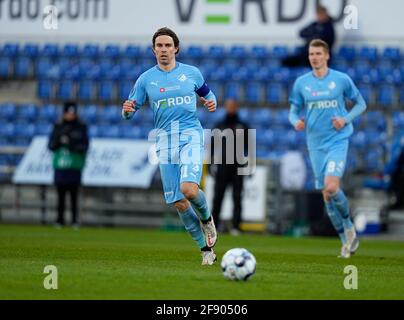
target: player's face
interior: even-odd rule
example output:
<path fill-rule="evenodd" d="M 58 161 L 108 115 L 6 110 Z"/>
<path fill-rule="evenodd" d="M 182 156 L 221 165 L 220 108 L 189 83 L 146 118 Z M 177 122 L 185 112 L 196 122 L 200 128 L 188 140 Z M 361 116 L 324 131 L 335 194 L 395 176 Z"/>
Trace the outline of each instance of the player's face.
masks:
<path fill-rule="evenodd" d="M 316 70 L 324 68 L 326 66 L 329 59 L 329 55 L 325 50 L 324 48 L 320 47 L 314 47 L 310 46 L 309 49 L 309 60 L 312 67 L 312 68 Z"/>
<path fill-rule="evenodd" d="M 160 36 L 159 36 L 155 39 L 154 52 L 156 57 L 159 64 L 167 66 L 168 65 L 169 65 L 175 61 L 175 55 L 178 49 L 175 47 L 173 39 L 170 36 L 164 35 Z"/>

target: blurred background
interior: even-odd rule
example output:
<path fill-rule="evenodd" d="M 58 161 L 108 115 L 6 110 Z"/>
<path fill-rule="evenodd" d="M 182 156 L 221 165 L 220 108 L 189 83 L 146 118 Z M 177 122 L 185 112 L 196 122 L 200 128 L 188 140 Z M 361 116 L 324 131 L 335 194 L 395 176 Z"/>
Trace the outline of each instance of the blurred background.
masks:
<path fill-rule="evenodd" d="M 334 235 L 324 211 L 321 193 L 314 191 L 314 180 L 306 148 L 304 134 L 295 132 L 288 121 L 288 96 L 296 77 L 310 70 L 307 66 L 287 67 L 281 62 L 288 56 L 298 53 L 305 43 L 298 32 L 316 19 L 316 5 L 323 4 L 334 19 L 335 37 L 331 67 L 351 75 L 368 104 L 367 112 L 355 120 L 343 187 L 349 197 L 358 231 L 366 235 L 400 237 L 404 235 L 404 209 L 394 205 L 398 199 L 391 187 L 391 178 L 397 170 L 398 156 L 403 147 L 404 119 L 404 23 L 401 17 L 404 7 L 400 0 L 305 1 L 199 0 L 177 0 L 89 0 L 85 1 L 5 0 L 0 2 L 0 218 L 2 223 L 36 223 L 53 224 L 56 216 L 56 194 L 52 182 L 53 173 L 46 142 L 54 123 L 60 120 L 63 102 L 72 100 L 77 102 L 81 119 L 89 126 L 90 149 L 83 178 L 83 186 L 80 202 L 81 224 L 88 225 L 159 227 L 170 231 L 181 228 L 175 211 L 164 203 L 161 183 L 157 167 L 147 162 L 148 135 L 153 126 L 153 116 L 149 107 L 144 107 L 131 122 L 121 120 L 121 106 L 139 75 L 156 63 L 150 47 L 152 35 L 159 27 L 166 26 L 174 30 L 181 40 L 178 61 L 198 66 L 219 102 L 218 112 L 210 114 L 201 107 L 198 111 L 203 128 L 208 129 L 224 117 L 223 102 L 230 97 L 240 102 L 240 116 L 251 128 L 256 129 L 258 168 L 254 176 L 247 180 L 243 200 L 243 230 L 296 236 L 309 235 Z M 231 198 L 228 194 L 221 214 L 224 220 L 231 218 Z M 212 178 L 205 174 L 203 182 L 212 206 Z"/>

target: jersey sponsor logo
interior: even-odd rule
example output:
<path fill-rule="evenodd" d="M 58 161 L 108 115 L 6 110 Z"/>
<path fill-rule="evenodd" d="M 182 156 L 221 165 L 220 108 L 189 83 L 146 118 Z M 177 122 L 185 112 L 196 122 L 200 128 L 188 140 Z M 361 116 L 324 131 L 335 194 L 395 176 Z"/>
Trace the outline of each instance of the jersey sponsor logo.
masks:
<path fill-rule="evenodd" d="M 312 91 L 312 96 L 316 97 L 319 96 L 325 96 L 330 95 L 330 91 L 314 91 L 313 93 Z"/>
<path fill-rule="evenodd" d="M 324 100 L 320 101 L 316 101 L 310 102 L 308 104 L 308 108 L 310 109 L 314 109 L 314 108 L 318 109 L 322 109 L 337 108 L 338 106 L 338 101 L 336 100 Z"/>
<path fill-rule="evenodd" d="M 162 93 L 166 91 L 165 88 L 160 88 L 160 92 Z"/>
<path fill-rule="evenodd" d="M 153 102 L 154 105 L 157 109 L 162 108 L 172 107 L 179 106 L 186 104 L 191 104 L 192 100 L 192 96 L 180 96 L 176 97 L 164 99 L 162 99 Z"/>

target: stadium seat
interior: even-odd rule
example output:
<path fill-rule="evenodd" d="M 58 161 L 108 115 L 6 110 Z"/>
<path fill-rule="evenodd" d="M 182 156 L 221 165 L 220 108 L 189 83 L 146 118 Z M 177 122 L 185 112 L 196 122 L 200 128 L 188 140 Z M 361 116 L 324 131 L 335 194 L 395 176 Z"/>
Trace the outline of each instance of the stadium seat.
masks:
<path fill-rule="evenodd" d="M 63 80 L 57 84 L 57 91 L 56 95 L 57 99 L 64 100 L 70 100 L 74 98 L 76 96 L 75 91 L 75 85 L 73 81 L 69 80 Z"/>
<path fill-rule="evenodd" d="M 93 124 L 90 124 L 88 127 L 88 134 L 90 139 L 93 138 L 101 137 L 100 136 L 101 134 L 99 129 L 97 125 Z"/>
<path fill-rule="evenodd" d="M 118 86 L 118 99 L 120 100 L 127 99 L 133 87 L 133 83 L 131 83 L 128 81 L 121 81 Z"/>
<path fill-rule="evenodd" d="M 284 100 L 284 96 L 283 87 L 281 84 L 277 83 L 270 83 L 267 85 L 266 92 L 266 102 L 270 103 L 271 104 L 279 104 L 283 102 Z"/>
<path fill-rule="evenodd" d="M 243 88 L 241 83 L 239 82 L 227 82 L 224 86 L 224 97 L 225 99 L 229 99 L 242 100 L 243 98 Z"/>
<path fill-rule="evenodd" d="M 382 57 L 385 59 L 395 63 L 400 61 L 401 57 L 400 48 L 398 47 L 385 47 L 383 51 Z"/>
<path fill-rule="evenodd" d="M 40 55 L 44 57 L 54 58 L 59 56 L 59 48 L 57 44 L 50 43 L 46 43 L 40 51 Z"/>
<path fill-rule="evenodd" d="M 35 73 L 38 78 L 41 79 L 47 78 L 50 69 L 51 70 L 53 66 L 53 64 L 50 59 L 51 58 L 43 57 L 39 57 L 36 63 Z"/>
<path fill-rule="evenodd" d="M 15 43 L 5 43 L 3 47 L 0 52 L 0 56 L 12 58 L 12 59 L 17 57 L 19 54 L 19 44 Z"/>
<path fill-rule="evenodd" d="M 288 47 L 286 46 L 274 46 L 271 51 L 271 57 L 276 59 L 281 60 L 287 57 L 289 53 L 288 52 Z"/>
<path fill-rule="evenodd" d="M 27 78 L 33 75 L 33 66 L 30 58 L 26 57 L 18 57 L 15 61 L 14 69 L 15 67 L 14 73 L 16 77 L 23 78 Z"/>
<path fill-rule="evenodd" d="M 404 111 L 394 111 L 392 115 L 392 119 L 393 127 L 395 132 L 404 131 Z"/>
<path fill-rule="evenodd" d="M 54 94 L 54 88 L 53 83 L 52 81 L 44 80 L 40 80 L 38 83 L 38 97 L 45 100 L 49 100 L 49 99 L 53 98 Z"/>
<path fill-rule="evenodd" d="M 253 45 L 251 49 L 250 56 L 253 58 L 261 60 L 267 58 L 269 54 L 268 48 L 266 46 L 260 45 Z"/>
<path fill-rule="evenodd" d="M 142 130 L 139 126 L 129 125 L 121 125 L 121 128 L 120 135 L 122 138 L 131 139 L 140 139 L 142 135 Z"/>
<path fill-rule="evenodd" d="M 263 86 L 261 83 L 257 82 L 248 82 L 245 88 L 245 101 L 249 103 L 260 103 L 262 100 Z"/>
<path fill-rule="evenodd" d="M 208 47 L 207 52 L 205 55 L 207 58 L 212 58 L 217 60 L 221 60 L 225 58 L 227 53 L 227 52 L 224 45 L 213 44 Z"/>
<path fill-rule="evenodd" d="M 81 81 L 78 85 L 78 98 L 83 101 L 90 101 L 94 98 L 94 94 L 95 88 L 94 83 L 91 81 Z"/>
<path fill-rule="evenodd" d="M 35 135 L 49 136 L 51 132 L 53 127 L 52 124 L 51 124 L 47 122 L 37 122 L 35 126 Z"/>
<path fill-rule="evenodd" d="M 365 101 L 368 105 L 374 103 L 372 87 L 368 84 L 359 83 L 357 86 Z"/>
<path fill-rule="evenodd" d="M 185 56 L 184 57 L 192 59 L 200 59 L 204 57 L 205 56 L 204 51 L 202 46 L 198 45 L 191 45 L 182 52 Z"/>
<path fill-rule="evenodd" d="M 271 127 L 271 126 L 273 122 L 273 114 L 270 108 L 258 108 L 256 109 L 250 109 L 250 115 L 249 117 L 251 126 L 254 128 L 266 128 Z"/>
<path fill-rule="evenodd" d="M 38 108 L 38 117 L 39 121 L 47 122 L 50 123 L 54 123 L 58 120 L 59 116 L 59 112 L 58 107 L 52 104 L 47 104 L 49 105 L 44 105 Z"/>
<path fill-rule="evenodd" d="M 378 91 L 378 95 L 377 102 L 380 106 L 385 107 L 391 107 L 395 105 L 396 105 L 396 98 L 395 87 L 391 85 L 383 85 L 379 87 Z"/>
<path fill-rule="evenodd" d="M 85 44 L 80 53 L 83 57 L 88 58 L 98 58 L 99 54 L 99 46 L 95 44 Z"/>
<path fill-rule="evenodd" d="M 0 78 L 8 78 L 12 76 L 13 70 L 13 66 L 12 59 L 8 57 L 1 57 L 0 55 Z"/>
<path fill-rule="evenodd" d="M 96 123 L 97 119 L 97 110 L 98 110 L 96 105 L 86 105 L 79 108 L 79 116 L 88 124 L 92 124 Z"/>
<path fill-rule="evenodd" d="M 115 124 L 120 122 L 121 121 L 122 121 L 121 111 L 121 107 L 116 105 L 111 105 L 104 107 L 104 109 L 98 114 L 98 118 L 111 124 Z"/>
<path fill-rule="evenodd" d="M 109 58 L 114 59 L 118 58 L 120 55 L 120 49 L 119 45 L 113 44 L 108 44 L 104 49 L 101 56 Z"/>
<path fill-rule="evenodd" d="M 363 60 L 364 59 L 368 61 L 373 63 L 377 61 L 378 59 L 378 51 L 377 47 L 373 46 L 365 46 L 359 49 L 358 59 L 355 61 L 358 62 L 359 62 Z"/>
<path fill-rule="evenodd" d="M 245 46 L 241 45 L 235 45 L 231 46 L 227 54 L 228 58 L 242 60 L 246 59 L 248 56 L 248 52 Z"/>
<path fill-rule="evenodd" d="M 0 104 L 0 120 L 5 121 L 13 121 L 16 115 L 16 105 L 12 103 L 6 103 L 4 104 Z"/>
<path fill-rule="evenodd" d="M 348 62 L 348 63 L 353 61 L 356 57 L 356 51 L 355 47 L 351 46 L 341 46 L 338 50 L 336 56 L 337 57 L 341 58 Z"/>
<path fill-rule="evenodd" d="M 24 104 L 17 107 L 17 119 L 19 119 L 28 122 L 34 122 L 36 119 L 37 115 L 37 111 L 38 109 L 36 105 L 32 104 Z"/>
<path fill-rule="evenodd" d="M 111 101 L 115 99 L 114 87 L 114 83 L 112 81 L 106 80 L 108 81 L 102 81 L 98 83 L 98 96 L 97 94 L 98 99 L 105 101 Z"/>
<path fill-rule="evenodd" d="M 404 86 L 400 88 L 399 91 L 399 102 L 402 108 L 403 106 L 404 108 Z"/>
<path fill-rule="evenodd" d="M 79 49 L 78 45 L 74 44 L 66 44 L 63 46 L 62 55 L 62 56 L 70 58 L 74 58 L 78 57 L 79 53 Z"/>
<path fill-rule="evenodd" d="M 1 118 L 0 123 L 0 137 L 7 139 L 8 141 L 14 137 L 15 133 L 15 126 L 13 123 L 9 122 L 4 122 Z"/>
<path fill-rule="evenodd" d="M 124 58 L 135 59 L 139 58 L 141 55 L 141 50 L 140 46 L 136 45 L 127 45 L 122 54 L 122 55 Z"/>
<path fill-rule="evenodd" d="M 22 49 L 21 55 L 27 57 L 31 59 L 35 59 L 38 55 L 39 51 L 39 47 L 37 44 L 31 43 L 26 43 Z"/>

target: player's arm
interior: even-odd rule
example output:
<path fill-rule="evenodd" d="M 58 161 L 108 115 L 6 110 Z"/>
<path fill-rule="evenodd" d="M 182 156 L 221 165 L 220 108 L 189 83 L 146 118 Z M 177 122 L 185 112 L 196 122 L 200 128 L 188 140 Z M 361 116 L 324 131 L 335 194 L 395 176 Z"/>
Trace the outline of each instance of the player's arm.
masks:
<path fill-rule="evenodd" d="M 122 110 L 122 117 L 126 120 L 131 119 L 134 115 L 137 110 L 142 106 L 145 100 L 146 94 L 145 88 L 143 84 L 143 80 L 141 76 L 136 82 L 134 86 L 129 95 L 128 99 L 123 103 Z"/>
<path fill-rule="evenodd" d="M 217 100 L 215 94 L 211 91 L 198 68 L 194 68 L 195 86 L 196 86 L 195 91 L 201 99 L 201 101 L 208 110 L 210 112 L 214 112 L 216 109 L 217 104 Z"/>
<path fill-rule="evenodd" d="M 298 85 L 299 84 L 295 83 L 290 97 L 289 100 L 290 105 L 289 118 L 290 123 L 291 123 L 296 130 L 301 131 L 305 129 L 305 125 L 304 120 L 300 118 L 300 114 L 302 109 L 303 103 L 303 99 L 300 93 L 299 92 Z"/>
<path fill-rule="evenodd" d="M 347 77 L 347 86 L 344 92 L 344 96 L 355 103 L 353 107 L 348 114 L 341 118 L 333 118 L 333 126 L 338 130 L 342 128 L 347 124 L 351 123 L 352 121 L 366 110 L 367 106 L 365 101 L 363 97 L 351 79 L 351 78 Z"/>

